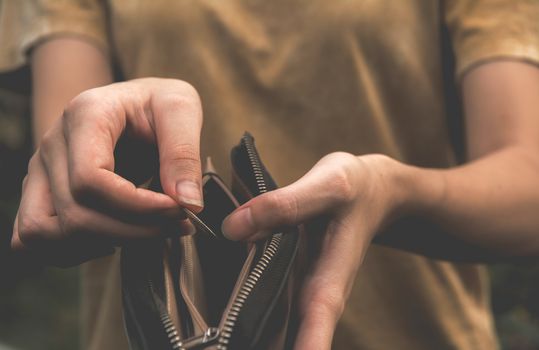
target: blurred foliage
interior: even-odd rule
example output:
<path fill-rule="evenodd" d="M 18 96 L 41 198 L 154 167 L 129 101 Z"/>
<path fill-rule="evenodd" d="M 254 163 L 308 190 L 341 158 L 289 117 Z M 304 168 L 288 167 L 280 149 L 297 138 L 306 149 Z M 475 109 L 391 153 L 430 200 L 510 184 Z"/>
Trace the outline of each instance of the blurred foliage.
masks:
<path fill-rule="evenodd" d="M 496 325 L 503 349 L 518 350 L 528 350 L 539 349 L 539 264 L 501 264 L 491 266 L 492 306 L 496 319 Z"/>
<path fill-rule="evenodd" d="M 0 294 L 0 342 L 10 345 L 17 349 L 79 349 L 78 342 L 79 323 L 78 300 L 78 269 L 47 269 L 47 270 L 30 273 L 9 286 L 1 285 Z"/>

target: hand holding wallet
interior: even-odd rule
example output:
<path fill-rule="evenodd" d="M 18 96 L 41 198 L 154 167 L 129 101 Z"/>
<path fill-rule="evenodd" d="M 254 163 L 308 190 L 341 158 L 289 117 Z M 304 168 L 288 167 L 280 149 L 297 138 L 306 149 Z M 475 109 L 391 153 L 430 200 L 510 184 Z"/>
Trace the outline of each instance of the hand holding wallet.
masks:
<path fill-rule="evenodd" d="M 233 185 L 231 190 L 223 182 L 212 167 L 208 167 L 203 177 L 203 189 L 206 206 L 197 216 L 187 210 L 187 216 L 198 230 L 194 235 L 168 238 L 158 238 L 133 242 L 123 247 L 121 260 L 122 292 L 125 324 L 131 350 L 164 349 L 285 349 L 293 347 L 297 325 L 295 299 L 299 285 L 297 256 L 300 240 L 300 228 L 292 227 L 273 232 L 268 238 L 255 243 L 229 241 L 221 234 L 221 224 L 225 217 L 248 199 L 278 188 L 264 166 L 255 147 L 253 137 L 247 132 L 231 153 L 233 172 Z"/>

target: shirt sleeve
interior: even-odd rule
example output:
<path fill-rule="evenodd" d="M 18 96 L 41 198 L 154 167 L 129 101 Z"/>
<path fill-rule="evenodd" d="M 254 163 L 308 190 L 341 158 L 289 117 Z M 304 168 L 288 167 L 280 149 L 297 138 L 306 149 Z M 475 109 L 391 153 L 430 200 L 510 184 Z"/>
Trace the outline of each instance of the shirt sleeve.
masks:
<path fill-rule="evenodd" d="M 530 62 L 539 65 L 539 0 L 444 0 L 444 16 L 451 36 L 456 58 L 456 69 L 457 77 L 461 77 L 464 73 L 472 67 L 483 62 L 503 58 L 517 59 Z"/>
<path fill-rule="evenodd" d="M 53 37 L 66 36 L 75 36 L 93 43 L 108 55 L 109 47 L 107 35 L 107 19 L 104 0 L 5 0 L 0 2 L 0 73 L 15 69 L 27 63 L 28 52 L 39 43 Z"/>

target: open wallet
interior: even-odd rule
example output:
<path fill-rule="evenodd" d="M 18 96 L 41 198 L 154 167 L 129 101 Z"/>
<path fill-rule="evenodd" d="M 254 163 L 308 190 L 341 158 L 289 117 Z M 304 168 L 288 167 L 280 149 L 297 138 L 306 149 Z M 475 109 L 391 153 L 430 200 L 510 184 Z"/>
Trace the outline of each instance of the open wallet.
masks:
<path fill-rule="evenodd" d="M 221 232 L 221 225 L 225 217 L 242 203 L 256 196 L 278 188 L 261 161 L 252 136 L 246 132 L 239 144 L 230 151 L 233 171 L 231 190 L 226 186 L 211 166 L 203 175 L 204 210 L 196 215 L 186 210 L 186 214 L 197 229 L 196 234 L 185 236 L 166 235 L 172 238 L 156 238 L 132 242 L 124 246 L 121 253 L 121 269 L 124 322 L 131 350 L 180 349 L 292 349 L 298 325 L 295 299 L 299 285 L 298 253 L 301 235 L 299 227 L 288 227 L 277 230 L 263 240 L 253 243 L 231 241 L 226 239 Z M 153 184 L 151 188 L 158 190 L 160 184 Z"/>

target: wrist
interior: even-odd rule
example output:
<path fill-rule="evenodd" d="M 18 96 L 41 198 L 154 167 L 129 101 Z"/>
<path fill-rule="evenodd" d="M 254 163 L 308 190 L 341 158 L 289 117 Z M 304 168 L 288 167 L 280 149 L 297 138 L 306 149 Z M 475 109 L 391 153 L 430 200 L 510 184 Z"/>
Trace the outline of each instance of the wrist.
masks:
<path fill-rule="evenodd" d="M 360 172 L 362 180 L 369 179 L 363 186 L 363 193 L 366 188 L 369 195 L 358 193 L 358 197 L 362 203 L 361 198 L 369 198 L 369 206 L 375 209 L 381 219 L 380 225 L 384 226 L 409 209 L 411 202 L 410 184 L 413 180 L 410 167 L 388 156 L 380 154 L 370 154 L 357 157 L 363 169 Z"/>
<path fill-rule="evenodd" d="M 421 215 L 431 211 L 438 204 L 443 200 L 445 189 L 445 183 L 442 171 L 417 167 L 405 164 L 388 156 L 382 155 L 369 155 L 359 157 L 360 160 L 368 164 L 371 169 L 376 169 L 375 173 L 377 177 L 373 180 L 383 183 L 382 191 L 386 194 L 386 210 L 388 221 L 391 221 L 398 217 L 410 215 Z"/>
<path fill-rule="evenodd" d="M 432 212 L 444 199 L 446 191 L 445 177 L 443 171 L 439 170 L 417 167 L 401 163 L 401 168 L 398 174 L 397 185 L 400 189 L 400 195 L 398 203 L 398 212 L 400 216 L 406 216 L 410 215 L 417 216 L 429 216 L 433 214 Z"/>

